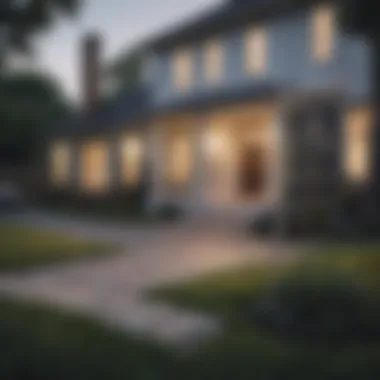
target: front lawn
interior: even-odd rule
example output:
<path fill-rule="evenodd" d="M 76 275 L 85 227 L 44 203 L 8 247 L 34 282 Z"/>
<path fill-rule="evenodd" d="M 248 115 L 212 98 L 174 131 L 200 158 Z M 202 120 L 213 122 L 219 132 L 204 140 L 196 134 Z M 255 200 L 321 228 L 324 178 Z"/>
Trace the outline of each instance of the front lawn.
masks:
<path fill-rule="evenodd" d="M 314 257 L 290 269 L 266 267 L 253 267 L 200 279 L 191 283 L 155 291 L 154 296 L 189 307 L 212 312 L 220 316 L 225 322 L 225 332 L 213 341 L 186 355 L 145 340 L 125 335 L 84 318 L 28 304 L 22 304 L 0 299 L 0 378 L 15 380 L 46 379 L 65 380 L 122 380 L 126 379 L 141 380 L 229 380 L 233 379 L 282 380 L 370 380 L 380 378 L 380 341 L 354 341 L 339 345 L 332 341 L 312 341 L 284 337 L 260 328 L 247 317 L 248 310 L 246 306 L 263 294 L 265 289 L 283 277 L 285 272 L 296 273 L 301 269 L 323 280 L 327 272 L 336 271 L 355 277 L 374 300 L 378 298 L 380 281 L 378 277 L 380 260 L 378 249 L 365 247 L 356 249 L 344 249 L 344 253 L 333 250 Z"/>
<path fill-rule="evenodd" d="M 370 380 L 380 378 L 380 316 L 379 312 L 380 298 L 380 246 L 340 246 L 336 245 L 289 266 L 255 266 L 229 272 L 212 275 L 187 283 L 154 290 L 149 296 L 174 304 L 214 314 L 224 320 L 225 330 L 223 334 L 190 358 L 187 364 L 197 378 L 220 379 L 306 379 L 310 380 L 355 379 Z M 271 324 L 260 325 L 253 315 L 264 298 L 267 308 L 264 314 L 275 310 L 270 317 L 276 319 L 285 326 L 295 320 L 291 329 L 287 330 L 278 324 L 273 329 L 262 328 Z M 358 317 L 370 325 L 371 330 L 355 331 Z M 362 298 L 370 302 L 370 311 L 361 307 Z M 353 280 L 354 286 L 345 288 L 347 279 Z M 301 324 L 305 321 L 317 321 L 315 326 Z M 365 293 L 354 294 L 356 287 Z M 367 331 L 374 331 L 376 335 L 370 336 Z M 279 299 L 285 302 L 276 306 Z"/>
<path fill-rule="evenodd" d="M 112 250 L 111 246 L 91 241 L 44 230 L 32 227 L 22 226 L 12 223 L 0 222 L 0 271 L 10 271 L 30 268 L 57 262 L 76 259 L 96 255 Z"/>
<path fill-rule="evenodd" d="M 178 379 L 173 373 L 178 373 L 178 364 L 170 353 L 161 347 L 139 339 L 125 336 L 121 333 L 101 326 L 84 318 L 78 317 L 29 304 L 22 304 L 3 299 L 0 304 L 0 379 L 9 380 L 116 380 L 131 380 Z"/>

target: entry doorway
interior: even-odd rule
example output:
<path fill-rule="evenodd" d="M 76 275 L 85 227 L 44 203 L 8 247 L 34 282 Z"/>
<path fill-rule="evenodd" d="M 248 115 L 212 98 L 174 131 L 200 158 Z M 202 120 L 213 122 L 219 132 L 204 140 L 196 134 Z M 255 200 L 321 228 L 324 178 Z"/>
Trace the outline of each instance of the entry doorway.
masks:
<path fill-rule="evenodd" d="M 261 143 L 256 142 L 246 144 L 248 143 L 242 145 L 239 153 L 238 172 L 238 189 L 239 197 L 243 199 L 256 199 L 261 198 L 264 196 L 266 184 L 266 166 L 265 151 Z"/>

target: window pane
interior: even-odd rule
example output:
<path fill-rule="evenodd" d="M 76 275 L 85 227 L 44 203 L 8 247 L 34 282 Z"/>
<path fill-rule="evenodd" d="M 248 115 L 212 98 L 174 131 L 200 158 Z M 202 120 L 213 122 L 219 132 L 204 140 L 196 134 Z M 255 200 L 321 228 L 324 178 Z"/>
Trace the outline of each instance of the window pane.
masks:
<path fill-rule="evenodd" d="M 138 185 L 140 182 L 141 178 L 143 151 L 143 147 L 141 139 L 137 137 L 133 136 L 128 136 L 122 140 L 121 150 L 122 164 L 122 178 L 123 182 L 128 186 L 132 187 Z"/>
<path fill-rule="evenodd" d="M 246 38 L 246 48 L 245 46 L 246 54 L 246 69 L 249 74 L 254 74 L 261 75 L 265 74 L 267 69 L 268 47 L 267 34 L 266 30 L 262 27 L 256 27 L 248 31 Z"/>
<path fill-rule="evenodd" d="M 345 128 L 345 139 L 344 154 L 345 172 L 347 177 L 350 182 L 360 183 L 365 181 L 369 178 L 371 169 L 370 165 L 371 149 L 371 138 L 372 116 L 369 109 L 364 107 L 349 111 L 347 116 Z"/>
<path fill-rule="evenodd" d="M 192 166 L 192 149 L 190 132 L 188 134 L 185 130 L 179 129 L 176 129 L 168 131 L 168 135 L 166 151 L 166 179 L 169 184 L 178 187 L 184 186 L 190 181 Z"/>
<path fill-rule="evenodd" d="M 192 79 L 192 73 L 193 69 L 192 64 L 192 58 L 189 50 L 181 50 L 176 52 L 173 59 L 173 78 L 174 84 L 176 88 L 182 91 L 187 89 L 190 87 Z"/>
<path fill-rule="evenodd" d="M 320 62 L 324 62 L 328 60 L 332 57 L 334 47 L 335 27 L 336 22 L 335 17 L 335 13 L 332 7 L 328 6 L 322 6 L 315 9 L 313 14 L 312 33 L 312 42 L 313 53 L 314 59 Z"/>
<path fill-rule="evenodd" d="M 84 189 L 88 191 L 103 191 L 109 186 L 109 158 L 107 144 L 104 142 L 91 142 L 83 145 L 81 159 L 81 182 Z"/>

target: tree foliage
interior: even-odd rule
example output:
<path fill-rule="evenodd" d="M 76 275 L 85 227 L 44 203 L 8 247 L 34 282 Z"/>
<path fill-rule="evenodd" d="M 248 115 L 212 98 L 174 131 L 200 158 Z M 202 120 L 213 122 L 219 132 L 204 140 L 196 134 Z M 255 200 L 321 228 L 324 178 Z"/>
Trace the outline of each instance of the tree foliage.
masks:
<path fill-rule="evenodd" d="M 0 49 L 0 64 L 3 62 L 7 54 L 12 50 L 23 51 L 27 50 L 30 45 L 30 38 L 39 31 L 48 27 L 55 21 L 55 19 L 64 15 L 73 15 L 81 4 L 81 0 L 0 0 Z"/>
<path fill-rule="evenodd" d="M 51 79 L 42 75 L 30 73 L 17 74 L 0 76 L 0 160 L 2 163 L 15 164 L 24 164 L 29 161 L 33 161 L 38 158 L 49 130 L 57 120 L 61 118 L 69 112 L 70 108 L 59 86 Z"/>
<path fill-rule="evenodd" d="M 143 61 L 142 52 L 138 49 L 134 49 L 123 54 L 119 56 L 110 64 L 106 70 L 105 76 L 107 81 L 112 84 L 114 94 L 126 89 L 135 87 L 139 84 L 142 72 L 142 59 Z"/>

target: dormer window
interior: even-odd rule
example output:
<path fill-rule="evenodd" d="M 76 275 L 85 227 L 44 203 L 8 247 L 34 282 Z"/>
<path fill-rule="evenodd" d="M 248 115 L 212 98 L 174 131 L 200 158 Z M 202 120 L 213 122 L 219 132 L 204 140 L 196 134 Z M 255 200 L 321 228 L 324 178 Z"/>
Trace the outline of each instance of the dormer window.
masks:
<path fill-rule="evenodd" d="M 247 31 L 245 42 L 245 61 L 246 73 L 252 75 L 256 75 L 261 76 L 265 75 L 267 70 L 268 60 L 268 38 L 267 31 L 264 27 L 260 26 L 261 27 L 254 27 Z"/>
<path fill-rule="evenodd" d="M 219 83 L 221 81 L 223 74 L 223 47 L 221 42 L 217 40 L 211 40 L 206 43 L 204 50 L 204 67 L 205 79 L 208 83 L 213 84 Z"/>
<path fill-rule="evenodd" d="M 331 59 L 333 54 L 335 37 L 336 25 L 336 14 L 335 10 L 332 6 L 324 5 L 318 7 L 314 9 L 312 17 L 312 39 L 311 43 L 312 53 L 314 60 L 321 63 L 325 62 Z"/>
<path fill-rule="evenodd" d="M 174 53 L 173 62 L 173 82 L 175 87 L 180 91 L 185 91 L 189 89 L 191 85 L 193 78 L 193 61 L 190 49 L 181 49 Z"/>

